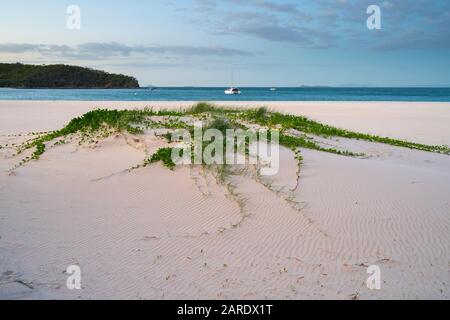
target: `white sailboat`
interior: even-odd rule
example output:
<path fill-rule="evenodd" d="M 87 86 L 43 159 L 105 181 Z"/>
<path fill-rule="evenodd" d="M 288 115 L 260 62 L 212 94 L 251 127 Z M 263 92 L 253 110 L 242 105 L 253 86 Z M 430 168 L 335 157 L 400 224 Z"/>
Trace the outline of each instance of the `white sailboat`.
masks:
<path fill-rule="evenodd" d="M 225 90 L 225 94 L 230 95 L 237 95 L 241 94 L 241 93 L 239 89 L 234 87 L 231 87 Z"/>
<path fill-rule="evenodd" d="M 241 91 L 236 87 L 234 87 L 234 71 L 232 71 L 232 86 L 229 88 L 225 90 L 225 94 L 228 95 L 237 95 L 241 94 Z"/>

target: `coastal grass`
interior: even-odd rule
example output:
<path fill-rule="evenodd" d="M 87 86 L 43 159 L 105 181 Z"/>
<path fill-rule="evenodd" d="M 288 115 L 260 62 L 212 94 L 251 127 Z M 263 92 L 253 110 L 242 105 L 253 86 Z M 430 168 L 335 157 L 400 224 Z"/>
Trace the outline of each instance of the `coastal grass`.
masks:
<path fill-rule="evenodd" d="M 294 129 L 303 133 L 326 137 L 339 137 L 380 143 L 400 147 L 437 153 L 450 154 L 450 148 L 447 146 L 441 146 L 429 145 L 406 141 L 362 133 L 355 132 L 323 124 L 305 117 L 286 114 L 278 112 L 269 112 L 264 108 L 258 108 L 260 109 L 246 110 L 240 113 L 240 117 L 246 121 L 258 123 L 259 125 L 271 127 L 281 126 L 282 130 Z M 308 145 L 312 146 L 310 143 L 303 147 L 309 148 Z"/>
<path fill-rule="evenodd" d="M 311 140 L 307 140 L 306 138 L 302 137 L 293 136 L 282 133 L 280 135 L 280 144 L 294 151 L 294 152 L 300 148 L 304 148 L 324 152 L 340 155 L 352 157 L 357 157 L 365 155 L 361 153 L 355 153 L 345 150 L 340 150 L 333 148 L 326 148 L 322 147 L 316 143 Z"/>
<path fill-rule="evenodd" d="M 241 109 L 220 107 L 206 102 L 201 102 L 188 109 L 170 110 L 162 109 L 158 111 L 148 108 L 136 110 L 119 110 L 99 109 L 93 110 L 79 117 L 72 119 L 63 129 L 40 134 L 18 146 L 18 154 L 26 150 L 34 148 L 30 160 L 37 160 L 46 152 L 46 144 L 56 139 L 63 141 L 68 135 L 80 134 L 82 141 L 94 141 L 93 134 L 98 138 L 105 138 L 116 132 L 126 132 L 133 135 L 143 134 L 145 129 L 151 127 L 162 127 L 172 129 L 188 129 L 193 135 L 194 127 L 180 120 L 181 117 L 189 116 L 202 121 L 208 120 L 205 129 L 216 129 L 225 134 L 228 129 L 246 128 L 245 123 L 256 124 L 265 128 L 280 128 L 280 144 L 294 151 L 304 148 L 346 156 L 356 157 L 363 155 L 349 151 L 323 147 L 312 137 L 306 136 L 307 134 L 329 138 L 338 137 L 381 143 L 401 147 L 437 153 L 450 154 L 450 146 L 437 146 L 429 145 L 355 132 L 326 125 L 302 116 L 297 116 L 270 111 L 264 107 L 253 109 Z M 155 160 L 162 161 L 168 168 L 173 166 L 167 159 L 168 150 L 162 150 L 159 154 L 155 155 Z M 157 123 L 150 120 L 151 116 L 162 116 L 167 118 L 165 122 Z M 296 130 L 300 135 L 289 134 L 289 130 Z"/>
<path fill-rule="evenodd" d="M 172 159 L 172 152 L 177 150 L 173 150 L 176 148 L 165 147 L 167 148 L 161 148 L 155 153 L 145 162 L 145 166 L 159 162 L 162 162 L 164 166 L 173 171 L 176 166 Z"/>
<path fill-rule="evenodd" d="M 238 113 L 239 111 L 240 110 L 234 108 L 230 108 L 218 106 L 214 104 L 207 102 L 200 102 L 189 108 L 184 110 L 185 114 L 196 115 L 207 113 L 222 113 L 220 114 Z"/>
<path fill-rule="evenodd" d="M 104 138 L 115 132 L 127 132 L 131 134 L 141 134 L 145 131 L 138 125 L 149 125 L 150 121 L 147 118 L 151 116 L 179 116 L 181 112 L 163 110 L 155 112 L 151 109 L 135 110 L 119 110 L 97 109 L 73 119 L 62 129 L 50 132 L 29 141 L 20 147 L 18 153 L 20 153 L 31 148 L 36 148 L 31 158 L 37 161 L 46 149 L 46 143 L 56 139 L 65 137 L 69 135 L 79 133 L 85 138 L 95 133 L 102 133 Z"/>
<path fill-rule="evenodd" d="M 323 124 L 305 117 L 273 112 L 264 107 L 253 109 L 246 109 L 226 108 L 204 102 L 200 102 L 188 109 L 170 110 L 163 109 L 156 111 L 150 108 L 135 110 L 119 110 L 99 109 L 93 110 L 79 117 L 73 119 L 64 127 L 56 131 L 37 133 L 30 139 L 18 146 L 14 146 L 19 154 L 27 150 L 33 150 L 31 155 L 23 159 L 12 171 L 32 160 L 38 160 L 46 151 L 47 147 L 58 146 L 76 140 L 81 144 L 86 142 L 93 144 L 116 133 L 124 133 L 134 136 L 143 135 L 146 129 L 167 129 L 166 133 L 155 136 L 165 140 L 170 145 L 176 141 L 172 141 L 171 131 L 178 129 L 187 129 L 192 138 L 195 132 L 195 128 L 192 124 L 192 120 L 201 121 L 205 130 L 216 129 L 225 136 L 229 129 L 241 129 L 246 130 L 253 126 L 269 129 L 268 141 L 272 139 L 270 129 L 279 129 L 280 145 L 293 151 L 298 164 L 298 169 L 296 173 L 296 186 L 290 191 L 294 191 L 299 187 L 303 158 L 301 154 L 301 149 L 308 149 L 350 157 L 359 157 L 364 155 L 350 151 L 324 147 L 317 137 L 323 137 L 327 138 L 338 137 L 381 143 L 394 146 L 450 155 L 450 146 L 433 146 L 350 131 Z M 239 223 L 232 225 L 233 228 L 237 227 L 249 216 L 245 211 L 246 199 L 239 195 L 236 188 L 231 182 L 231 177 L 239 174 L 237 166 L 213 164 L 207 164 L 203 162 L 201 168 L 213 171 L 218 183 L 226 187 L 230 196 L 238 203 L 242 217 Z M 171 155 L 175 153 L 180 154 L 186 150 L 179 147 L 167 147 L 160 148 L 138 165 L 129 170 L 137 169 L 159 163 L 169 170 L 174 170 L 176 166 Z M 273 188 L 270 181 L 264 181 L 257 177 L 260 182 L 270 190 L 278 194 L 285 191 Z M 299 204 L 293 198 L 283 198 L 300 211 Z M 200 152 L 204 152 L 211 142 L 203 140 Z M 249 147 L 250 141 L 246 140 L 244 148 L 246 156 L 249 156 Z M 185 146 L 197 150 L 194 141 L 191 146 Z M 309 217 L 305 215 L 310 223 L 314 223 Z M 242 150 L 236 146 L 234 152 Z M 227 139 L 222 139 L 225 147 Z M 225 164 L 227 155 L 223 153 Z M 9 148 L 8 144 L 0 147 Z M 194 157 L 195 151 L 190 154 Z M 258 138 L 260 133 L 256 132 Z M 202 155 L 201 159 L 205 161 Z"/>

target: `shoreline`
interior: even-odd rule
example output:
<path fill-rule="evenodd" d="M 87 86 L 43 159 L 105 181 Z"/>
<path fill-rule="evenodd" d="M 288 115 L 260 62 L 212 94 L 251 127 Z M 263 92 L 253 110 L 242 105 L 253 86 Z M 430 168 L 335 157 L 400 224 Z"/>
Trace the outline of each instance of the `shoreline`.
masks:
<path fill-rule="evenodd" d="M 297 104 L 315 104 L 319 103 L 332 104 L 348 103 L 353 104 L 357 104 L 361 103 L 366 104 L 387 103 L 394 104 L 437 104 L 450 105 L 450 101 L 396 101 L 388 100 L 384 101 L 362 100 L 38 100 L 16 99 L 0 99 L 0 102 L 32 102 L 36 103 L 45 102 L 70 102 L 93 103 L 99 103 L 103 102 L 112 103 L 126 102 L 135 103 L 158 103 L 167 104 L 180 103 L 184 104 L 189 103 L 207 102 L 221 104 L 237 104 L 241 103 L 246 104 L 258 104 L 265 103 L 274 104 L 278 103 Z"/>

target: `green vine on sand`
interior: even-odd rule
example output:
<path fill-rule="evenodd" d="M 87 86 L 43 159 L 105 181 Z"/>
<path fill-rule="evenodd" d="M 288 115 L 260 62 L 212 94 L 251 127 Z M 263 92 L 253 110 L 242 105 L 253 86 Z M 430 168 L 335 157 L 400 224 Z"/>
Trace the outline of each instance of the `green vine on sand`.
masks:
<path fill-rule="evenodd" d="M 94 142 L 99 139 L 103 139 L 117 132 L 127 132 L 133 135 L 139 135 L 144 133 L 145 129 L 152 127 L 175 129 L 188 129 L 193 135 L 193 126 L 182 121 L 181 117 L 191 117 L 196 120 L 209 121 L 205 129 L 212 128 L 224 132 L 228 129 L 247 128 L 242 122 L 255 124 L 267 129 L 276 128 L 280 129 L 280 144 L 296 152 L 301 148 L 310 149 L 344 156 L 355 157 L 363 156 L 363 154 L 349 151 L 323 147 L 314 138 L 306 135 L 311 135 L 325 137 L 339 137 L 381 143 L 394 146 L 430 152 L 445 154 L 450 154 L 450 146 L 435 146 L 354 132 L 319 123 L 302 116 L 297 116 L 275 112 L 271 112 L 264 108 L 244 110 L 229 108 L 219 107 L 209 103 L 201 102 L 186 110 L 166 110 L 154 111 L 148 108 L 140 110 L 118 110 L 96 109 L 71 120 L 63 129 L 44 133 L 32 133 L 35 137 L 17 146 L 17 154 L 34 148 L 32 155 L 23 161 L 38 160 L 46 151 L 46 144 L 56 139 L 62 139 L 54 145 L 62 144 L 67 136 L 77 134 L 81 136 L 80 143 L 87 141 Z M 174 165 L 168 159 L 170 149 L 162 149 L 157 152 L 147 164 L 162 161 L 168 168 L 173 169 Z M 165 121 L 154 122 L 150 117 L 164 117 Z M 301 134 L 298 135 L 291 134 L 292 129 Z"/>
<path fill-rule="evenodd" d="M 176 166 L 172 159 L 172 154 L 175 150 L 174 149 L 176 148 L 165 147 L 167 148 L 161 148 L 155 153 L 145 162 L 144 166 L 146 166 L 150 164 L 156 163 L 161 161 L 164 165 L 166 167 L 171 170 L 173 170 Z"/>

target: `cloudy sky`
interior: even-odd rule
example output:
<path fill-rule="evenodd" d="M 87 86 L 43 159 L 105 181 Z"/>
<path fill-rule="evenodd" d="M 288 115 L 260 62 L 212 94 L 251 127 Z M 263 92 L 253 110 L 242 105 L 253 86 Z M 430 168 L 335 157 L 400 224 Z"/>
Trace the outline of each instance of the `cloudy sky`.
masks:
<path fill-rule="evenodd" d="M 60 0 L 2 0 L 0 4 L 0 62 L 47 63 L 64 63 L 92 67 L 136 76 L 142 85 L 159 85 L 224 86 L 230 84 L 231 70 L 234 70 L 236 84 L 240 86 L 297 86 L 301 85 L 362 86 L 450 86 L 450 1 L 446 0 L 207 0 L 74 0 L 70 1 Z M 369 30 L 366 25 L 368 5 L 380 6 L 382 30 Z M 67 7 L 76 4 L 81 10 L 81 30 L 67 29 Z"/>

